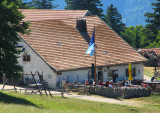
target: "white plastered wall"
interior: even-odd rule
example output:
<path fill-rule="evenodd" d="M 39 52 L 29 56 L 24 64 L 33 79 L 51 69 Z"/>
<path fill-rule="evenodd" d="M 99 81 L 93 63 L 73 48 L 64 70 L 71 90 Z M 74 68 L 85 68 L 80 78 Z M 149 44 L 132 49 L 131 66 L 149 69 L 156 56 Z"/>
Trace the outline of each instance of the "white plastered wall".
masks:
<path fill-rule="evenodd" d="M 88 77 L 88 73 L 89 69 L 85 69 L 87 70 L 79 70 L 64 72 L 62 72 L 62 75 L 57 75 L 56 83 L 57 82 L 61 82 L 64 76 L 66 79 L 66 81 L 70 82 L 68 83 L 73 83 L 75 81 L 78 83 L 84 83 L 85 81 Z"/>
<path fill-rule="evenodd" d="M 126 77 L 126 69 L 128 69 L 128 65 L 124 65 L 122 66 L 116 66 L 108 68 L 111 70 L 118 70 L 118 79 L 117 77 L 116 81 L 121 80 L 123 79 L 128 80 L 128 77 Z M 131 67 L 136 69 L 136 76 L 132 78 L 135 80 L 140 80 L 144 79 L 143 72 L 143 63 L 139 63 L 141 64 L 131 64 Z M 108 81 L 108 70 L 107 68 L 103 68 L 104 81 Z"/>
<path fill-rule="evenodd" d="M 19 55 L 22 57 L 18 58 L 19 65 L 23 66 L 23 71 L 26 75 L 26 73 L 30 73 L 32 71 L 34 74 L 37 70 L 40 74 L 43 72 L 43 79 L 48 82 L 48 86 L 51 88 L 56 88 L 56 73 L 48 66 L 46 62 L 41 59 L 39 55 L 37 55 L 35 51 L 22 40 L 21 41 L 19 44 L 20 45 L 22 45 L 25 49 L 26 50 Z M 30 59 L 29 63 L 28 61 L 23 61 L 22 55 L 23 57 L 24 53 L 27 53 L 27 55 L 30 55 Z M 36 78 L 37 80 L 37 77 Z"/>
<path fill-rule="evenodd" d="M 64 72 L 62 72 L 62 75 L 57 75 L 56 82 L 61 82 L 61 81 L 63 78 L 64 76 L 66 79 L 69 83 L 73 83 L 73 81 L 76 81 L 78 83 L 84 83 L 84 82 L 88 77 L 88 71 L 91 69 L 87 69 L 85 70 L 79 70 Z M 117 75 L 118 73 L 118 78 L 116 79 L 117 83 L 118 81 L 123 79 L 128 80 L 128 78 L 126 76 L 126 69 L 128 69 L 128 65 L 124 65 L 122 66 L 118 66 L 110 67 L 109 69 L 114 70 L 118 70 Z M 132 68 L 136 68 L 136 77 L 133 77 L 134 80 L 142 80 L 143 78 L 143 65 L 142 63 L 140 64 L 132 64 Z M 106 67 L 104 67 L 103 70 L 103 82 L 108 81 L 108 68 Z M 98 73 L 98 68 L 96 72 Z"/>

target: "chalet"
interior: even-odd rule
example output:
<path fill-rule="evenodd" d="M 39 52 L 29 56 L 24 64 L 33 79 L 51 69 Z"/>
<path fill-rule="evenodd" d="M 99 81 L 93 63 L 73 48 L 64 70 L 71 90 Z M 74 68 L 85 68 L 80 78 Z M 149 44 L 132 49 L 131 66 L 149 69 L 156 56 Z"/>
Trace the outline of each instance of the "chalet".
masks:
<path fill-rule="evenodd" d="M 30 26 L 31 32 L 29 35 L 25 35 L 19 34 L 21 41 L 18 45 L 23 46 L 24 50 L 21 54 L 21 56 L 18 60 L 20 65 L 23 65 L 24 73 L 37 72 L 35 71 L 43 72 L 44 78 L 48 83 L 50 88 L 56 88 L 56 84 L 60 82 L 64 76 L 69 82 L 77 81 L 75 82 L 79 83 L 83 83 L 90 76 L 91 64 L 94 63 L 94 56 L 86 55 L 90 40 L 92 36 L 94 25 L 95 27 L 95 36 L 96 50 L 97 80 L 102 80 L 103 82 L 111 80 L 116 81 L 124 79 L 128 79 L 128 64 L 131 63 L 132 65 L 132 71 L 133 79 L 143 79 L 143 63 L 147 61 L 146 59 L 139 54 L 128 44 L 109 27 L 98 17 L 93 15 L 87 10 L 52 10 L 30 9 L 22 9 L 20 10 L 25 16 L 24 21 L 30 21 Z"/>

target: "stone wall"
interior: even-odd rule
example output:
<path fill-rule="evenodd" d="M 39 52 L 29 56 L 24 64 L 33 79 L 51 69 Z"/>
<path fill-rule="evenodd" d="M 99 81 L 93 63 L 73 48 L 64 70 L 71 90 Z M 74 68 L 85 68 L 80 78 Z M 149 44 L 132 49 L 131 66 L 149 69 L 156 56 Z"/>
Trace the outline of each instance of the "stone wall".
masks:
<path fill-rule="evenodd" d="M 129 87 L 125 88 L 126 87 L 122 88 L 121 87 L 115 88 L 111 88 L 97 85 L 96 88 L 92 86 L 93 87 L 89 87 L 89 93 L 91 94 L 95 94 L 107 97 L 114 98 L 120 97 L 123 98 L 128 98 L 143 97 L 150 96 L 151 92 L 151 90 L 147 88 L 143 88 L 139 87 L 138 88 L 134 87 L 133 88 Z"/>

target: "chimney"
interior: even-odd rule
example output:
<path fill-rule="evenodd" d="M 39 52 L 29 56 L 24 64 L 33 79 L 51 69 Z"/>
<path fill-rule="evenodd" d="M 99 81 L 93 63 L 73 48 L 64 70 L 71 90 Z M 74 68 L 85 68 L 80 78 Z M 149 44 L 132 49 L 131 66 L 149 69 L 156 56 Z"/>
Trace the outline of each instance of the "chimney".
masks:
<path fill-rule="evenodd" d="M 80 20 L 77 20 L 76 25 L 76 27 L 80 33 L 83 32 L 87 32 L 86 20 L 82 19 L 78 19 Z"/>

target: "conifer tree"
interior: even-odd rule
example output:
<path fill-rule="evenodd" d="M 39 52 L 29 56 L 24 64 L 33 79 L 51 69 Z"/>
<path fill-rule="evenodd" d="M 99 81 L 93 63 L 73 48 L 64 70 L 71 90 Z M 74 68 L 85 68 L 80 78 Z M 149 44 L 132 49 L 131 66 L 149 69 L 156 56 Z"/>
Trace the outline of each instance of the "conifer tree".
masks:
<path fill-rule="evenodd" d="M 159 40 L 156 39 L 156 37 L 158 33 L 158 32 L 160 29 L 160 0 L 155 0 L 154 4 L 153 2 L 152 5 L 153 13 L 145 13 L 146 18 L 147 17 L 146 21 L 148 24 L 146 26 L 147 30 L 146 34 L 149 40 L 150 40 L 154 43 L 158 42 Z M 153 45 L 155 44 L 150 44 Z"/>
<path fill-rule="evenodd" d="M 119 13 L 116 7 L 115 6 L 114 8 L 112 3 L 107 9 L 106 11 L 106 15 L 104 16 L 104 20 L 108 26 L 109 25 L 117 34 L 120 34 L 121 31 L 124 31 L 125 27 L 125 25 L 122 21 L 122 17 Z"/>
<path fill-rule="evenodd" d="M 97 15 L 102 18 L 103 16 L 102 12 L 103 14 L 103 9 L 99 7 L 102 7 L 103 5 L 100 0 L 65 0 L 66 4 L 66 5 L 65 9 L 74 10 L 89 10 L 93 15 Z"/>
<path fill-rule="evenodd" d="M 157 34 L 158 32 L 159 29 L 160 31 L 160 0 L 156 0 L 153 4 L 152 2 L 153 11 L 155 12 L 151 13 L 145 13 L 145 15 L 147 18 L 146 22 L 148 23 L 146 27 L 149 29 L 150 29 L 155 33 Z"/>
<path fill-rule="evenodd" d="M 13 77 L 17 77 L 20 75 L 19 72 L 22 71 L 22 67 L 18 65 L 18 61 L 17 60 L 19 52 L 16 50 L 16 46 L 20 40 L 18 36 L 18 33 L 22 33 L 24 34 L 28 32 L 27 28 L 28 30 L 29 23 L 25 22 L 22 22 L 22 20 L 24 17 L 18 9 L 20 4 L 21 4 L 21 0 L 0 0 L 0 73 L 1 77 L 5 72 L 6 77 L 8 78 Z"/>
<path fill-rule="evenodd" d="M 53 2 L 56 0 L 33 0 L 27 4 L 29 5 L 29 6 L 34 8 L 37 9 L 53 9 L 59 5 L 54 6 L 56 5 L 53 5 Z"/>

